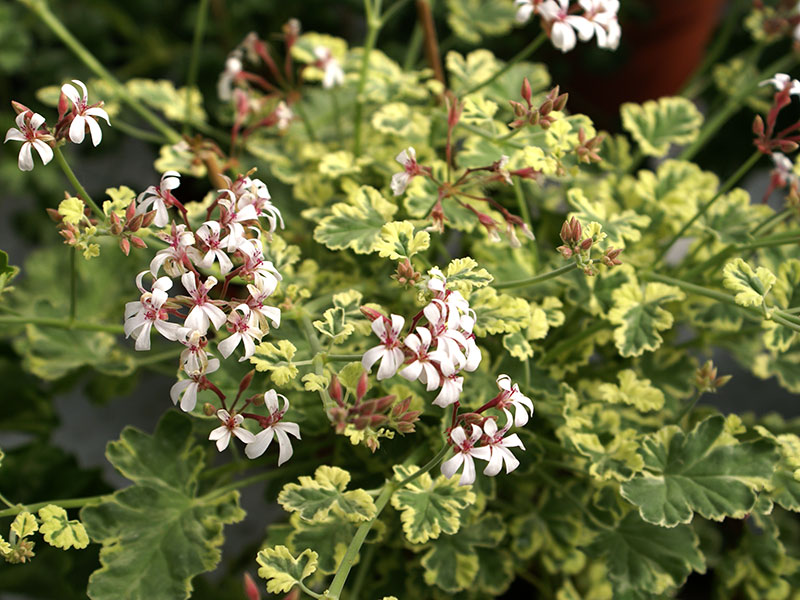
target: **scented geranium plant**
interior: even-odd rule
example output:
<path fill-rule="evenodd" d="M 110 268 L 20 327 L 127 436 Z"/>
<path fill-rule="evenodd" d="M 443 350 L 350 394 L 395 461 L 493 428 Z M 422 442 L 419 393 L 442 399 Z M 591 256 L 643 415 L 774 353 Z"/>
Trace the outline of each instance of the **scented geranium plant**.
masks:
<path fill-rule="evenodd" d="M 191 63 L 184 88 L 164 79 L 119 80 L 65 27 L 45 0 L 23 0 L 32 15 L 74 53 L 76 74 L 29 97 L 11 98 L 16 117 L 5 137 L 23 171 L 64 173 L 65 195 L 47 198 L 48 242 L 17 268 L 0 252 L 0 333 L 2 337 L 3 427 L 34 436 L 32 444 L 9 451 L 0 467 L 0 581 L 34 595 L 103 599 L 242 598 L 461 598 L 522 597 L 593 600 L 673 597 L 695 584 L 707 598 L 795 598 L 800 587 L 800 423 L 772 415 L 722 413 L 704 400 L 715 394 L 721 406 L 738 381 L 714 366 L 711 352 L 726 349 L 746 370 L 800 394 L 799 82 L 795 79 L 800 18 L 796 2 L 756 3 L 746 14 L 733 9 L 723 31 L 749 30 L 753 47 L 722 62 L 724 38 L 686 88 L 687 94 L 621 106 L 622 134 L 598 131 L 590 116 L 571 111 L 568 95 L 533 53 L 548 43 L 565 53 L 584 43 L 612 52 L 624 41 L 617 0 L 448 0 L 437 24 L 429 2 L 364 0 L 364 42 L 304 30 L 299 20 L 263 24 L 218 55 L 217 98 L 202 98 L 196 80 L 210 2 L 199 2 Z M 50 398 L 69 389 L 99 400 L 133 393 L 133 402 L 163 407 L 164 416 L 146 430 L 108 431 L 106 458 L 131 485 L 113 491 L 49 444 L 56 421 Z M 157 146 L 152 175 L 130 186 L 116 181 L 80 181 L 69 164 L 103 150 L 121 132 Z M 261 535 L 259 547 L 221 547 L 228 527 L 277 502 L 285 513 Z M 751 156 L 718 174 L 692 160 L 723 131 Z M 385 26 L 400 17 L 418 22 L 404 67 L 378 48 Z M 507 61 L 480 47 L 486 37 L 520 28 L 533 40 Z M 267 491 L 248 515 L 240 504 L 240 491 L 267 481 Z M 158 395 L 134 391 L 156 372 L 173 379 Z M 738 186 L 757 166 L 770 172 L 754 194 Z M 440 50 L 436 28 L 449 30 L 466 52 Z M 719 97 L 705 117 L 692 101 L 701 93 Z M 749 111 L 752 128 L 734 127 L 731 116 Z"/>

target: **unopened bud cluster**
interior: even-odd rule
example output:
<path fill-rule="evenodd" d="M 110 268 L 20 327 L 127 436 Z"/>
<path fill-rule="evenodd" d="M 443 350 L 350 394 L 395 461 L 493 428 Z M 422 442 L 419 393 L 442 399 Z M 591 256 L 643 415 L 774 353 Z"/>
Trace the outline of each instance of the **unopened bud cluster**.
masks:
<path fill-rule="evenodd" d="M 698 391 L 715 393 L 719 389 L 729 382 L 732 377 L 731 375 L 718 376 L 716 367 L 710 359 L 701 367 L 696 370 L 695 375 L 695 385 Z"/>
<path fill-rule="evenodd" d="M 521 94 L 525 104 L 513 100 L 509 101 L 516 119 L 508 125 L 513 129 L 529 126 L 539 126 L 543 129 L 548 129 L 556 119 L 551 113 L 555 111 L 563 111 L 567 104 L 568 93 L 561 93 L 558 85 L 549 91 L 538 107 L 533 106 L 531 99 L 531 85 L 526 77 L 522 83 Z"/>
<path fill-rule="evenodd" d="M 591 259 L 592 251 L 598 241 L 606 236 L 600 232 L 584 237 L 584 230 L 577 218 L 573 217 L 563 223 L 560 234 L 563 244 L 556 249 L 566 260 L 574 260 L 587 275 L 596 275 L 596 270 L 593 265 L 598 260 L 608 267 L 613 267 L 623 263 L 618 258 L 622 250 L 610 247 L 605 250 L 599 259 Z"/>

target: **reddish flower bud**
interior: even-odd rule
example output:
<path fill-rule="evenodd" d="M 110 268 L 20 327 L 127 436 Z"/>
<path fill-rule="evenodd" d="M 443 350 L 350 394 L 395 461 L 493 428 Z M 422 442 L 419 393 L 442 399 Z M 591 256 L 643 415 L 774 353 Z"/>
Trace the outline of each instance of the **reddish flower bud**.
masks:
<path fill-rule="evenodd" d="M 128 239 L 126 238 L 121 238 L 119 242 L 119 246 L 122 252 L 127 256 L 129 255 L 130 251 L 130 243 Z"/>
<path fill-rule="evenodd" d="M 125 216 L 126 222 L 130 222 L 134 217 L 135 215 L 136 204 L 135 206 L 135 201 L 132 201 L 128 206 L 126 209 Z"/>
<path fill-rule="evenodd" d="M 54 222 L 59 223 L 62 221 L 63 217 L 59 214 L 57 210 L 52 208 L 47 208 L 46 211 L 48 215 Z"/>
<path fill-rule="evenodd" d="M 529 107 L 531 104 L 531 96 L 532 90 L 528 79 L 525 77 L 522 84 L 521 91 L 521 95 L 526 101 Z"/>
<path fill-rule="evenodd" d="M 366 371 L 363 371 L 357 383 L 356 394 L 357 401 L 360 401 L 364 396 L 368 388 L 368 377 Z"/>
<path fill-rule="evenodd" d="M 248 600 L 261 600 L 261 596 L 258 587 L 255 582 L 249 574 L 250 573 L 244 573 L 244 589 Z"/>
<path fill-rule="evenodd" d="M 384 318 L 381 314 L 373 309 L 365 306 L 360 306 L 360 310 L 363 315 L 371 321 L 375 321 L 377 319 Z"/>
<path fill-rule="evenodd" d="M 12 100 L 11 103 L 12 107 L 17 115 L 29 111 L 33 114 L 33 111 L 23 104 L 19 102 Z"/>
<path fill-rule="evenodd" d="M 542 103 L 539 109 L 539 113 L 543 116 L 547 115 L 553 110 L 554 106 L 553 101 L 549 99 Z"/>
<path fill-rule="evenodd" d="M 557 96 L 553 102 L 554 110 L 563 111 L 567 103 L 568 99 L 568 93 L 564 93 Z"/>
<path fill-rule="evenodd" d="M 141 227 L 145 216 L 140 214 L 136 216 L 127 223 L 127 230 L 133 232 L 138 231 Z"/>
<path fill-rule="evenodd" d="M 143 217 L 141 227 L 148 227 L 152 224 L 154 220 L 156 215 L 156 211 L 152 210 L 144 214 Z"/>
<path fill-rule="evenodd" d="M 132 245 L 137 248 L 142 249 L 147 247 L 146 243 L 140 238 L 133 235 L 130 239 Z"/>
<path fill-rule="evenodd" d="M 239 394 L 243 393 L 250 385 L 252 381 L 253 377 L 255 373 L 255 370 L 250 370 L 241 380 L 239 386 Z"/>
<path fill-rule="evenodd" d="M 581 242 L 580 246 L 581 250 L 586 251 L 590 249 L 593 243 L 593 242 L 592 238 L 586 238 Z"/>
<path fill-rule="evenodd" d="M 778 146 L 781 152 L 786 153 L 790 153 L 797 149 L 798 145 L 796 142 L 788 140 L 778 140 Z"/>
<path fill-rule="evenodd" d="M 343 406 L 342 399 L 342 390 L 341 385 L 336 375 L 334 374 L 331 379 L 328 390 L 329 396 L 341 406 Z"/>

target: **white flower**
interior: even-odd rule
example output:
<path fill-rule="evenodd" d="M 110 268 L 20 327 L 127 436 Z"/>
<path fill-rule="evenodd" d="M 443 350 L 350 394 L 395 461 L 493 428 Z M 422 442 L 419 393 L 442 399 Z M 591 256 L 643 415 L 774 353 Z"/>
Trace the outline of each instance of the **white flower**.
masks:
<path fill-rule="evenodd" d="M 233 266 L 232 262 L 222 247 L 227 244 L 227 240 L 220 240 L 221 225 L 216 221 L 207 221 L 197 230 L 196 235 L 208 248 L 200 263 L 201 268 L 210 268 L 216 260 L 219 264 L 222 275 L 226 274 L 232 270 Z"/>
<path fill-rule="evenodd" d="M 530 19 L 532 15 L 538 12 L 538 6 L 541 4 L 542 0 L 515 0 L 514 4 L 518 6 L 518 8 L 515 17 L 515 21 L 520 24 L 526 23 Z"/>
<path fill-rule="evenodd" d="M 469 485 L 475 481 L 476 472 L 473 458 L 489 461 L 491 457 L 491 450 L 487 446 L 475 448 L 474 446 L 480 439 L 483 434 L 479 426 L 472 424 L 472 434 L 468 439 L 463 428 L 459 426 L 452 430 L 450 437 L 454 445 L 454 456 L 441 464 L 441 471 L 449 480 L 463 464 L 462 474 L 459 480 L 459 485 Z"/>
<path fill-rule="evenodd" d="M 760 82 L 759 86 L 771 84 L 775 87 L 778 92 L 782 91 L 790 83 L 790 89 L 789 91 L 790 95 L 800 95 L 800 81 L 791 78 L 788 74 L 780 73 L 776 73 L 773 78 Z"/>
<path fill-rule="evenodd" d="M 515 409 L 514 425 L 518 427 L 524 426 L 533 415 L 534 411 L 534 406 L 532 401 L 520 392 L 517 384 L 511 384 L 511 380 L 508 375 L 502 374 L 497 378 L 496 383 L 501 392 L 498 397 L 497 408 L 504 409 L 508 406 L 513 406 Z"/>
<path fill-rule="evenodd" d="M 167 291 L 172 287 L 172 281 L 167 277 L 160 278 L 154 282 L 151 291 L 145 290 L 142 286 L 142 276 L 149 271 L 143 271 L 137 277 L 136 281 L 142 295 L 139 302 L 130 302 L 126 304 L 124 316 L 125 320 L 124 331 L 126 338 L 132 335 L 136 338 L 135 349 L 139 351 L 150 349 L 150 333 L 152 326 L 167 339 L 173 341 L 177 340 L 180 333 L 180 325 L 167 322 L 169 314 L 162 308 L 168 299 Z"/>
<path fill-rule="evenodd" d="M 510 427 L 511 421 L 511 415 L 506 410 L 507 424 L 502 430 L 498 431 L 496 421 L 490 418 L 485 422 L 483 427 L 484 433 L 488 440 L 485 440 L 486 447 L 490 449 L 491 454 L 488 465 L 484 469 L 483 473 L 488 476 L 494 476 L 498 474 L 504 464 L 506 473 L 508 474 L 519 466 L 519 461 L 508 448 L 519 447 L 525 450 L 524 445 L 516 433 L 506 437 L 504 437 Z"/>
<path fill-rule="evenodd" d="M 449 373 L 443 368 L 442 386 L 440 392 L 434 400 L 433 404 L 444 408 L 458 401 L 463 388 L 463 378 L 456 373 Z"/>
<path fill-rule="evenodd" d="M 181 352 L 180 361 L 181 366 L 188 376 L 192 376 L 206 372 L 209 362 L 205 348 L 207 344 L 203 334 L 199 331 L 186 328 L 182 328 L 178 340 L 182 344 L 187 348 Z"/>
<path fill-rule="evenodd" d="M 613 50 L 618 47 L 621 35 L 621 29 L 617 19 L 617 15 L 619 8 L 619 0 L 579 0 L 579 3 L 585 11 L 583 17 L 591 23 L 599 47 Z"/>
<path fill-rule="evenodd" d="M 290 423 L 280 421 L 290 406 L 285 396 L 278 394 L 273 390 L 269 390 L 264 395 L 265 404 L 270 415 L 267 420 L 269 425 L 256 435 L 253 440 L 245 448 L 246 455 L 252 459 L 259 457 L 265 452 L 274 437 L 277 437 L 279 448 L 278 466 L 280 466 L 291 458 L 293 451 L 289 434 L 297 439 L 301 439 L 299 427 L 296 423 Z M 283 398 L 284 404 L 283 409 L 279 410 L 278 398 Z"/>
<path fill-rule="evenodd" d="M 53 159 L 53 150 L 42 138 L 49 135 L 46 131 L 39 130 L 46 120 L 39 114 L 26 111 L 17 115 L 15 121 L 17 128 L 9 128 L 6 134 L 4 143 L 11 140 L 23 142 L 19 152 L 18 161 L 18 166 L 21 171 L 31 171 L 34 166 L 31 150 L 35 148 L 43 163 L 47 164 Z"/>
<path fill-rule="evenodd" d="M 181 282 L 193 301 L 193 305 L 184 323 L 186 328 L 199 331 L 205 335 L 211 322 L 214 326 L 218 330 L 227 320 L 225 313 L 208 298 L 208 291 L 216 285 L 217 279 L 211 275 L 198 288 L 195 273 L 186 271 L 181 278 Z"/>
<path fill-rule="evenodd" d="M 395 196 L 403 194 L 412 178 L 419 174 L 421 170 L 416 160 L 416 154 L 414 147 L 409 147 L 402 151 L 394 159 L 404 167 L 404 171 L 399 173 L 395 173 L 392 177 L 390 186 Z"/>
<path fill-rule="evenodd" d="M 137 205 L 135 215 L 143 214 L 149 211 L 151 206 L 156 212 L 153 222 L 157 227 L 162 227 L 166 226 L 169 220 L 167 209 L 167 202 L 171 202 L 171 190 L 176 189 L 180 184 L 180 174 L 175 171 L 167 171 L 162 176 L 159 186 L 150 186 L 136 198 Z"/>
<path fill-rule="evenodd" d="M 256 278 L 255 283 L 247 286 L 250 295 L 247 300 L 247 304 L 251 310 L 252 319 L 257 323 L 259 330 L 268 331 L 268 321 L 272 321 L 272 326 L 276 328 L 280 326 L 281 312 L 279 308 L 264 304 L 264 301 L 273 293 L 275 286 L 268 279 Z"/>
<path fill-rule="evenodd" d="M 173 404 L 177 404 L 180 398 L 180 408 L 185 412 L 190 412 L 196 407 L 197 395 L 202 381 L 205 377 L 206 373 L 211 373 L 219 369 L 220 363 L 219 359 L 213 358 L 209 360 L 204 372 L 196 372 L 190 375 L 190 379 L 180 380 L 171 387 L 170 394 Z"/>
<path fill-rule="evenodd" d="M 217 416 L 223 425 L 211 431 L 208 439 L 212 441 L 216 441 L 216 446 L 220 452 L 227 448 L 232 434 L 246 444 L 250 444 L 254 441 L 255 437 L 251 432 L 241 427 L 244 420 L 243 416 L 239 414 L 232 417 L 226 410 L 222 409 L 217 411 Z"/>
<path fill-rule="evenodd" d="M 88 103 L 88 93 L 85 85 L 80 80 L 71 80 L 82 88 L 82 94 L 72 85 L 68 83 L 61 86 L 61 92 L 73 103 L 73 119 L 69 131 L 70 140 L 74 143 L 79 144 L 83 142 L 86 128 L 89 128 L 93 145 L 97 146 L 102 138 L 102 132 L 96 118 L 103 118 L 110 127 L 109 117 L 105 110 L 96 105 L 91 107 Z"/>
<path fill-rule="evenodd" d="M 314 48 L 314 54 L 317 59 L 318 66 L 323 69 L 323 79 L 322 84 L 323 88 L 328 89 L 344 83 L 344 73 L 338 60 L 333 57 L 329 49 L 323 46 L 318 46 Z"/>
<path fill-rule="evenodd" d="M 550 35 L 553 45 L 564 53 L 574 49 L 577 40 L 576 31 L 583 42 L 590 39 L 594 32 L 594 26 L 585 18 L 580 16 L 568 14 L 569 0 L 546 0 L 539 8 L 539 12 L 544 20 L 551 24 Z"/>
<path fill-rule="evenodd" d="M 173 277 L 177 277 L 187 271 L 183 261 L 188 261 L 188 249 L 194 244 L 195 240 L 194 234 L 190 231 L 186 231 L 186 225 L 182 224 L 178 225 L 173 224 L 172 229 L 170 234 L 159 233 L 158 237 L 167 243 L 168 247 L 158 251 L 150 264 L 150 273 L 156 278 L 162 265 L 167 273 Z"/>
<path fill-rule="evenodd" d="M 229 55 L 225 63 L 225 68 L 218 79 L 217 88 L 218 96 L 220 100 L 227 101 L 231 99 L 232 95 L 232 86 L 237 76 L 243 69 L 242 62 L 240 56 L 242 52 L 238 49 Z"/>
<path fill-rule="evenodd" d="M 228 318 L 228 329 L 231 333 L 230 336 L 218 344 L 218 349 L 224 358 L 228 358 L 240 343 L 243 343 L 245 350 L 244 356 L 240 358 L 240 362 L 251 357 L 255 351 L 255 344 L 254 340 L 260 340 L 264 334 L 257 326 L 256 322 L 251 317 L 251 311 L 249 306 L 245 304 L 239 304 L 231 313 Z"/>
<path fill-rule="evenodd" d="M 399 375 L 410 381 L 419 380 L 426 385 L 426 390 L 431 391 L 439 387 L 440 381 L 439 371 L 433 361 L 438 357 L 440 363 L 446 360 L 449 364 L 449 370 L 454 371 L 454 367 L 447 356 L 443 353 L 430 352 L 430 346 L 432 342 L 431 332 L 425 327 L 417 327 L 416 332 L 408 335 L 405 340 L 405 346 L 413 352 L 415 359 L 400 371 Z"/>
<path fill-rule="evenodd" d="M 290 107 L 283 101 L 280 101 L 274 112 L 277 120 L 276 125 L 279 131 L 286 131 L 294 118 L 294 114 Z"/>
<path fill-rule="evenodd" d="M 376 319 L 372 323 L 372 330 L 381 340 L 381 344 L 365 352 L 362 359 L 362 366 L 368 371 L 378 360 L 382 361 L 376 378 L 380 381 L 394 375 L 404 360 L 404 355 L 399 337 L 404 324 L 404 317 L 392 313 L 390 326 L 388 330 L 386 324 L 390 321 L 384 317 Z"/>

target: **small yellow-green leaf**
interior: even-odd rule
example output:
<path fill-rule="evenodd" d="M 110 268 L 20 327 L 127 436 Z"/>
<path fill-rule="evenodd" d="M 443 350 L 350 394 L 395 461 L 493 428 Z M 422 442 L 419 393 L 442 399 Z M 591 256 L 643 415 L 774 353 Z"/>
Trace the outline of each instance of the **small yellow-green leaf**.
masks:
<path fill-rule="evenodd" d="M 379 191 L 369 186 L 361 186 L 350 195 L 349 202 L 339 202 L 331 208 L 332 214 L 323 218 L 314 231 L 314 239 L 332 250 L 352 249 L 356 254 L 367 254 L 373 252 L 375 244 L 384 225 L 397 210 L 397 206 L 385 200 Z"/>
<path fill-rule="evenodd" d="M 639 379 L 634 371 L 630 369 L 624 369 L 616 374 L 620 384 L 603 383 L 598 386 L 598 392 L 602 399 L 611 403 L 621 403 L 633 406 L 638 410 L 644 412 L 655 410 L 659 410 L 663 407 L 665 398 L 662 391 L 651 385 L 650 379 Z"/>
<path fill-rule="evenodd" d="M 515 7 L 509 0 L 447 0 L 447 7 L 449 12 L 447 21 L 449 26 L 458 37 L 472 44 L 479 44 L 484 36 L 499 36 L 510 32 L 514 23 Z"/>
<path fill-rule="evenodd" d="M 506 294 L 498 294 L 493 287 L 485 287 L 475 291 L 470 297 L 470 303 L 476 314 L 476 321 L 474 327 L 475 333 L 480 336 L 502 333 L 513 333 L 521 330 L 530 324 L 530 304 L 523 299 Z"/>
<path fill-rule="evenodd" d="M 33 514 L 26 511 L 23 511 L 17 515 L 13 522 L 12 521 L 11 529 L 19 538 L 23 538 L 37 531 L 39 528 L 37 521 Z"/>
<path fill-rule="evenodd" d="M 0 534 L 0 556 L 4 556 L 8 554 L 12 551 L 12 547 Z"/>
<path fill-rule="evenodd" d="M 319 375 L 315 373 L 308 373 L 301 378 L 305 391 L 318 392 L 327 388 L 330 378 L 327 373 L 323 375 Z"/>
<path fill-rule="evenodd" d="M 610 211 L 603 201 L 590 201 L 581 188 L 573 188 L 566 193 L 569 204 L 576 210 L 568 214 L 568 218 L 576 217 L 585 227 L 592 222 L 598 222 L 607 237 L 610 244 L 617 248 L 626 248 L 626 241 L 635 242 L 641 240 L 641 230 L 647 227 L 650 223 L 650 219 L 647 215 L 638 214 L 632 210 L 619 211 L 615 206 Z M 591 233 L 587 231 L 587 236 Z"/>
<path fill-rule="evenodd" d="M 112 199 L 104 201 L 102 207 L 104 214 L 109 215 L 113 212 L 121 216 L 129 205 L 135 200 L 136 196 L 135 192 L 127 186 L 121 186 L 117 188 L 106 188 L 105 193 Z"/>
<path fill-rule="evenodd" d="M 325 336 L 331 338 L 334 344 L 339 344 L 345 341 L 354 331 L 354 326 L 346 321 L 346 314 L 344 308 L 339 307 L 327 309 L 323 314 L 323 319 L 314 321 L 313 326 L 321 333 Z"/>
<path fill-rule="evenodd" d="M 658 100 L 650 100 L 641 105 L 632 103 L 624 103 L 621 108 L 622 126 L 633 136 L 645 155 L 661 157 L 666 154 L 671 144 L 686 144 L 692 142 L 697 136 L 704 117 L 689 99 L 678 97 L 663 97 Z"/>
<path fill-rule="evenodd" d="M 161 173 L 172 170 L 198 178 L 206 177 L 207 169 L 204 163 L 198 159 L 184 140 L 173 145 L 168 145 L 162 146 L 159 152 L 159 157 L 154 163 L 155 169 Z"/>
<path fill-rule="evenodd" d="M 476 288 L 482 288 L 490 284 L 494 278 L 485 268 L 478 268 L 478 264 L 472 257 L 466 257 L 453 259 L 448 265 L 444 273 L 447 280 L 447 288 L 460 291 L 467 294 Z"/>
<path fill-rule="evenodd" d="M 723 282 L 726 288 L 736 292 L 735 299 L 736 303 L 743 306 L 760 306 L 776 281 L 775 275 L 764 267 L 759 267 L 754 271 L 752 267 L 741 258 L 737 258 L 725 265 L 723 272 Z"/>
<path fill-rule="evenodd" d="M 378 251 L 381 257 L 387 257 L 391 260 L 410 258 L 416 254 L 427 249 L 430 245 L 430 234 L 425 231 L 414 232 L 414 225 L 409 221 L 397 221 L 385 224 L 382 228 L 379 237 L 373 248 Z"/>
<path fill-rule="evenodd" d="M 371 496 L 362 489 L 344 491 L 350 480 L 349 472 L 339 468 L 323 465 L 316 469 L 314 477 L 303 476 L 299 477 L 299 484 L 291 483 L 284 486 L 278 497 L 278 502 L 288 512 L 297 512 L 302 519 L 313 522 L 324 521 L 332 510 L 354 522 L 371 520 L 376 515 L 376 508 Z"/>
<path fill-rule="evenodd" d="M 475 502 L 476 496 L 471 490 L 471 486 L 458 486 L 458 478 L 454 477 L 449 480 L 440 474 L 434 481 L 430 474 L 425 473 L 396 492 L 392 497 L 391 501 L 394 508 L 401 512 L 401 519 L 406 537 L 412 544 L 421 544 L 438 537 L 443 533 L 447 535 L 455 534 L 459 530 L 461 511 Z M 395 465 L 394 470 L 396 480 L 401 481 L 420 469 L 415 466 Z"/>
<path fill-rule="evenodd" d="M 254 354 L 250 359 L 251 363 L 255 365 L 256 370 L 269 372 L 273 382 L 280 386 L 285 385 L 298 375 L 298 368 L 291 362 L 296 352 L 296 347 L 287 340 L 279 340 L 276 345 L 270 342 L 263 342 L 257 345 Z"/>
<path fill-rule="evenodd" d="M 503 346 L 511 355 L 519 360 L 524 361 L 533 357 L 534 352 L 523 331 L 518 331 L 504 335 L 502 340 Z M 543 315 L 543 311 L 537 311 Z"/>
<path fill-rule="evenodd" d="M 85 205 L 81 199 L 73 197 L 70 197 L 60 202 L 58 208 L 58 212 L 63 218 L 64 222 L 74 225 L 80 224 L 84 219 L 84 215 Z"/>
<path fill-rule="evenodd" d="M 50 504 L 37 511 L 42 523 L 39 530 L 48 544 L 65 550 L 73 547 L 77 549 L 85 548 L 89 543 L 89 538 L 83 524 L 77 520 L 69 520 L 66 512 L 62 507 Z"/>
<path fill-rule="evenodd" d="M 266 587 L 270 594 L 289 593 L 294 585 L 301 583 L 317 570 L 318 554 L 310 549 L 306 549 L 295 558 L 286 546 L 279 545 L 273 548 L 268 548 L 259 552 L 256 559 L 260 567 L 257 573 L 260 577 L 267 580 Z"/>

